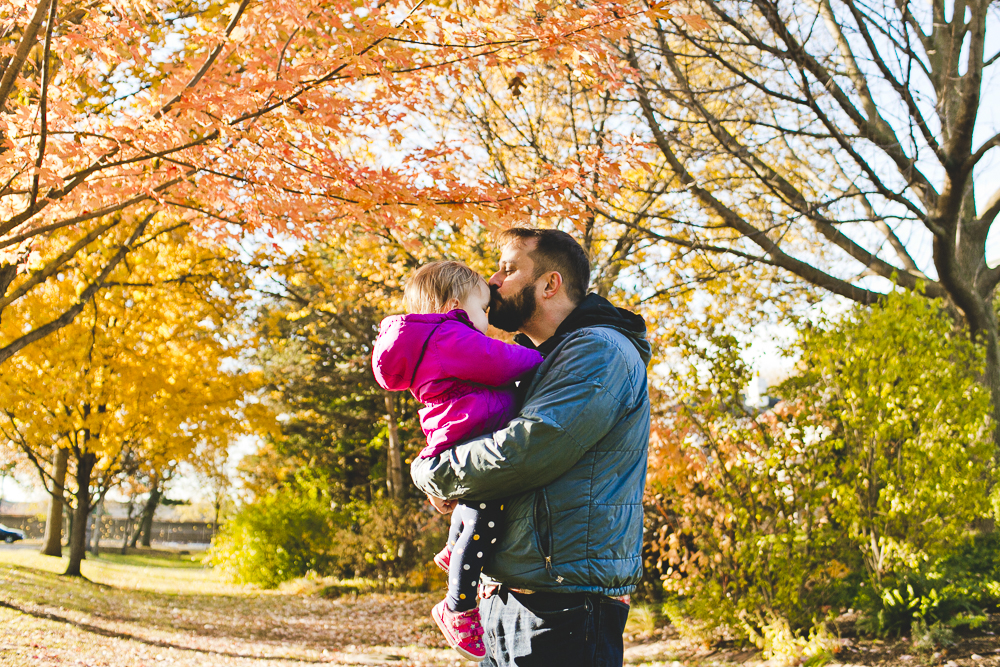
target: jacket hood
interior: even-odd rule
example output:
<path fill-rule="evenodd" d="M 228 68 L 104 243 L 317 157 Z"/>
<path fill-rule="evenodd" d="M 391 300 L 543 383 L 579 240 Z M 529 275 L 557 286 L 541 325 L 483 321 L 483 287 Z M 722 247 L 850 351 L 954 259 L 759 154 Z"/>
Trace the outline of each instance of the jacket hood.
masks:
<path fill-rule="evenodd" d="M 630 311 L 615 307 L 611 302 L 595 293 L 587 295 L 560 325 L 554 335 L 536 347 L 526 335 L 518 334 L 515 338 L 515 342 L 529 348 L 536 349 L 545 357 L 569 334 L 579 329 L 598 326 L 611 328 L 626 336 L 636 349 L 645 364 L 651 359 L 651 346 L 646 337 L 646 324 L 642 317 Z"/>
<path fill-rule="evenodd" d="M 392 391 L 399 391 L 411 389 L 431 336 L 442 323 L 451 320 L 473 326 L 464 310 L 457 309 L 445 314 L 412 314 L 392 316 L 386 318 L 381 322 L 378 335 L 373 349 L 372 366 L 376 381 L 385 389 Z"/>

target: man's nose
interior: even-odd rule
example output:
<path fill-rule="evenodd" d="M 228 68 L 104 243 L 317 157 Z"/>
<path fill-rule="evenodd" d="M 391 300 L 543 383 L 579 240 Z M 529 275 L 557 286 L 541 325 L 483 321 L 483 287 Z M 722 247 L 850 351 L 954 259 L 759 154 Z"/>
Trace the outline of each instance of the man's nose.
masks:
<path fill-rule="evenodd" d="M 498 287 L 502 286 L 503 278 L 501 272 L 497 271 L 492 275 L 488 281 L 489 285 Z"/>

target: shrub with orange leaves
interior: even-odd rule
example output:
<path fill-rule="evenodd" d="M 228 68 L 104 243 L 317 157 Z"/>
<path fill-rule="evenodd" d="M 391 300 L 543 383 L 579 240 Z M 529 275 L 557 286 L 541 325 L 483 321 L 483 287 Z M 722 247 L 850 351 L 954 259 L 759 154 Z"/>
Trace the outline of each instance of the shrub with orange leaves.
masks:
<path fill-rule="evenodd" d="M 675 373 L 659 404 L 672 406 L 654 415 L 648 492 L 647 566 L 660 574 L 664 587 L 703 634 L 737 631 L 759 644 L 776 622 L 800 631 L 822 623 L 831 612 L 881 598 L 904 580 L 938 567 L 973 538 L 972 522 L 989 514 L 989 493 L 994 475 L 987 390 L 976 379 L 983 357 L 933 301 L 891 293 L 878 307 L 854 309 L 841 320 L 807 328 L 794 346 L 800 357 L 798 372 L 775 389 L 782 402 L 763 414 L 745 404 L 743 390 L 752 377 L 741 357 L 743 348 L 732 336 L 718 335 L 678 342 L 686 368 Z"/>

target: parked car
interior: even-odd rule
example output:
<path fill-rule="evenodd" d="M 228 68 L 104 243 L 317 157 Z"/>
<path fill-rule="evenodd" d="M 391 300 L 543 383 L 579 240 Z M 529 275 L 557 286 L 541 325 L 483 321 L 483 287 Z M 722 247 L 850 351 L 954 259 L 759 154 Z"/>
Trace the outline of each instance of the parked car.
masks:
<path fill-rule="evenodd" d="M 25 535 L 23 531 L 5 526 L 7 525 L 0 524 L 0 539 L 9 544 L 24 539 Z"/>

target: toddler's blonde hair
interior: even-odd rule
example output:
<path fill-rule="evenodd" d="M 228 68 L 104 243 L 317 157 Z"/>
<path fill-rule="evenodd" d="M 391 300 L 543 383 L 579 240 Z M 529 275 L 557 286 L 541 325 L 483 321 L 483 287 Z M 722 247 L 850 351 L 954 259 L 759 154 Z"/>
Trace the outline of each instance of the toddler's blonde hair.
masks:
<path fill-rule="evenodd" d="M 406 282 L 404 289 L 404 307 L 408 313 L 441 313 L 447 302 L 454 298 L 463 301 L 470 295 L 472 291 L 484 278 L 463 263 L 452 261 L 439 261 L 426 264 L 415 271 Z"/>

